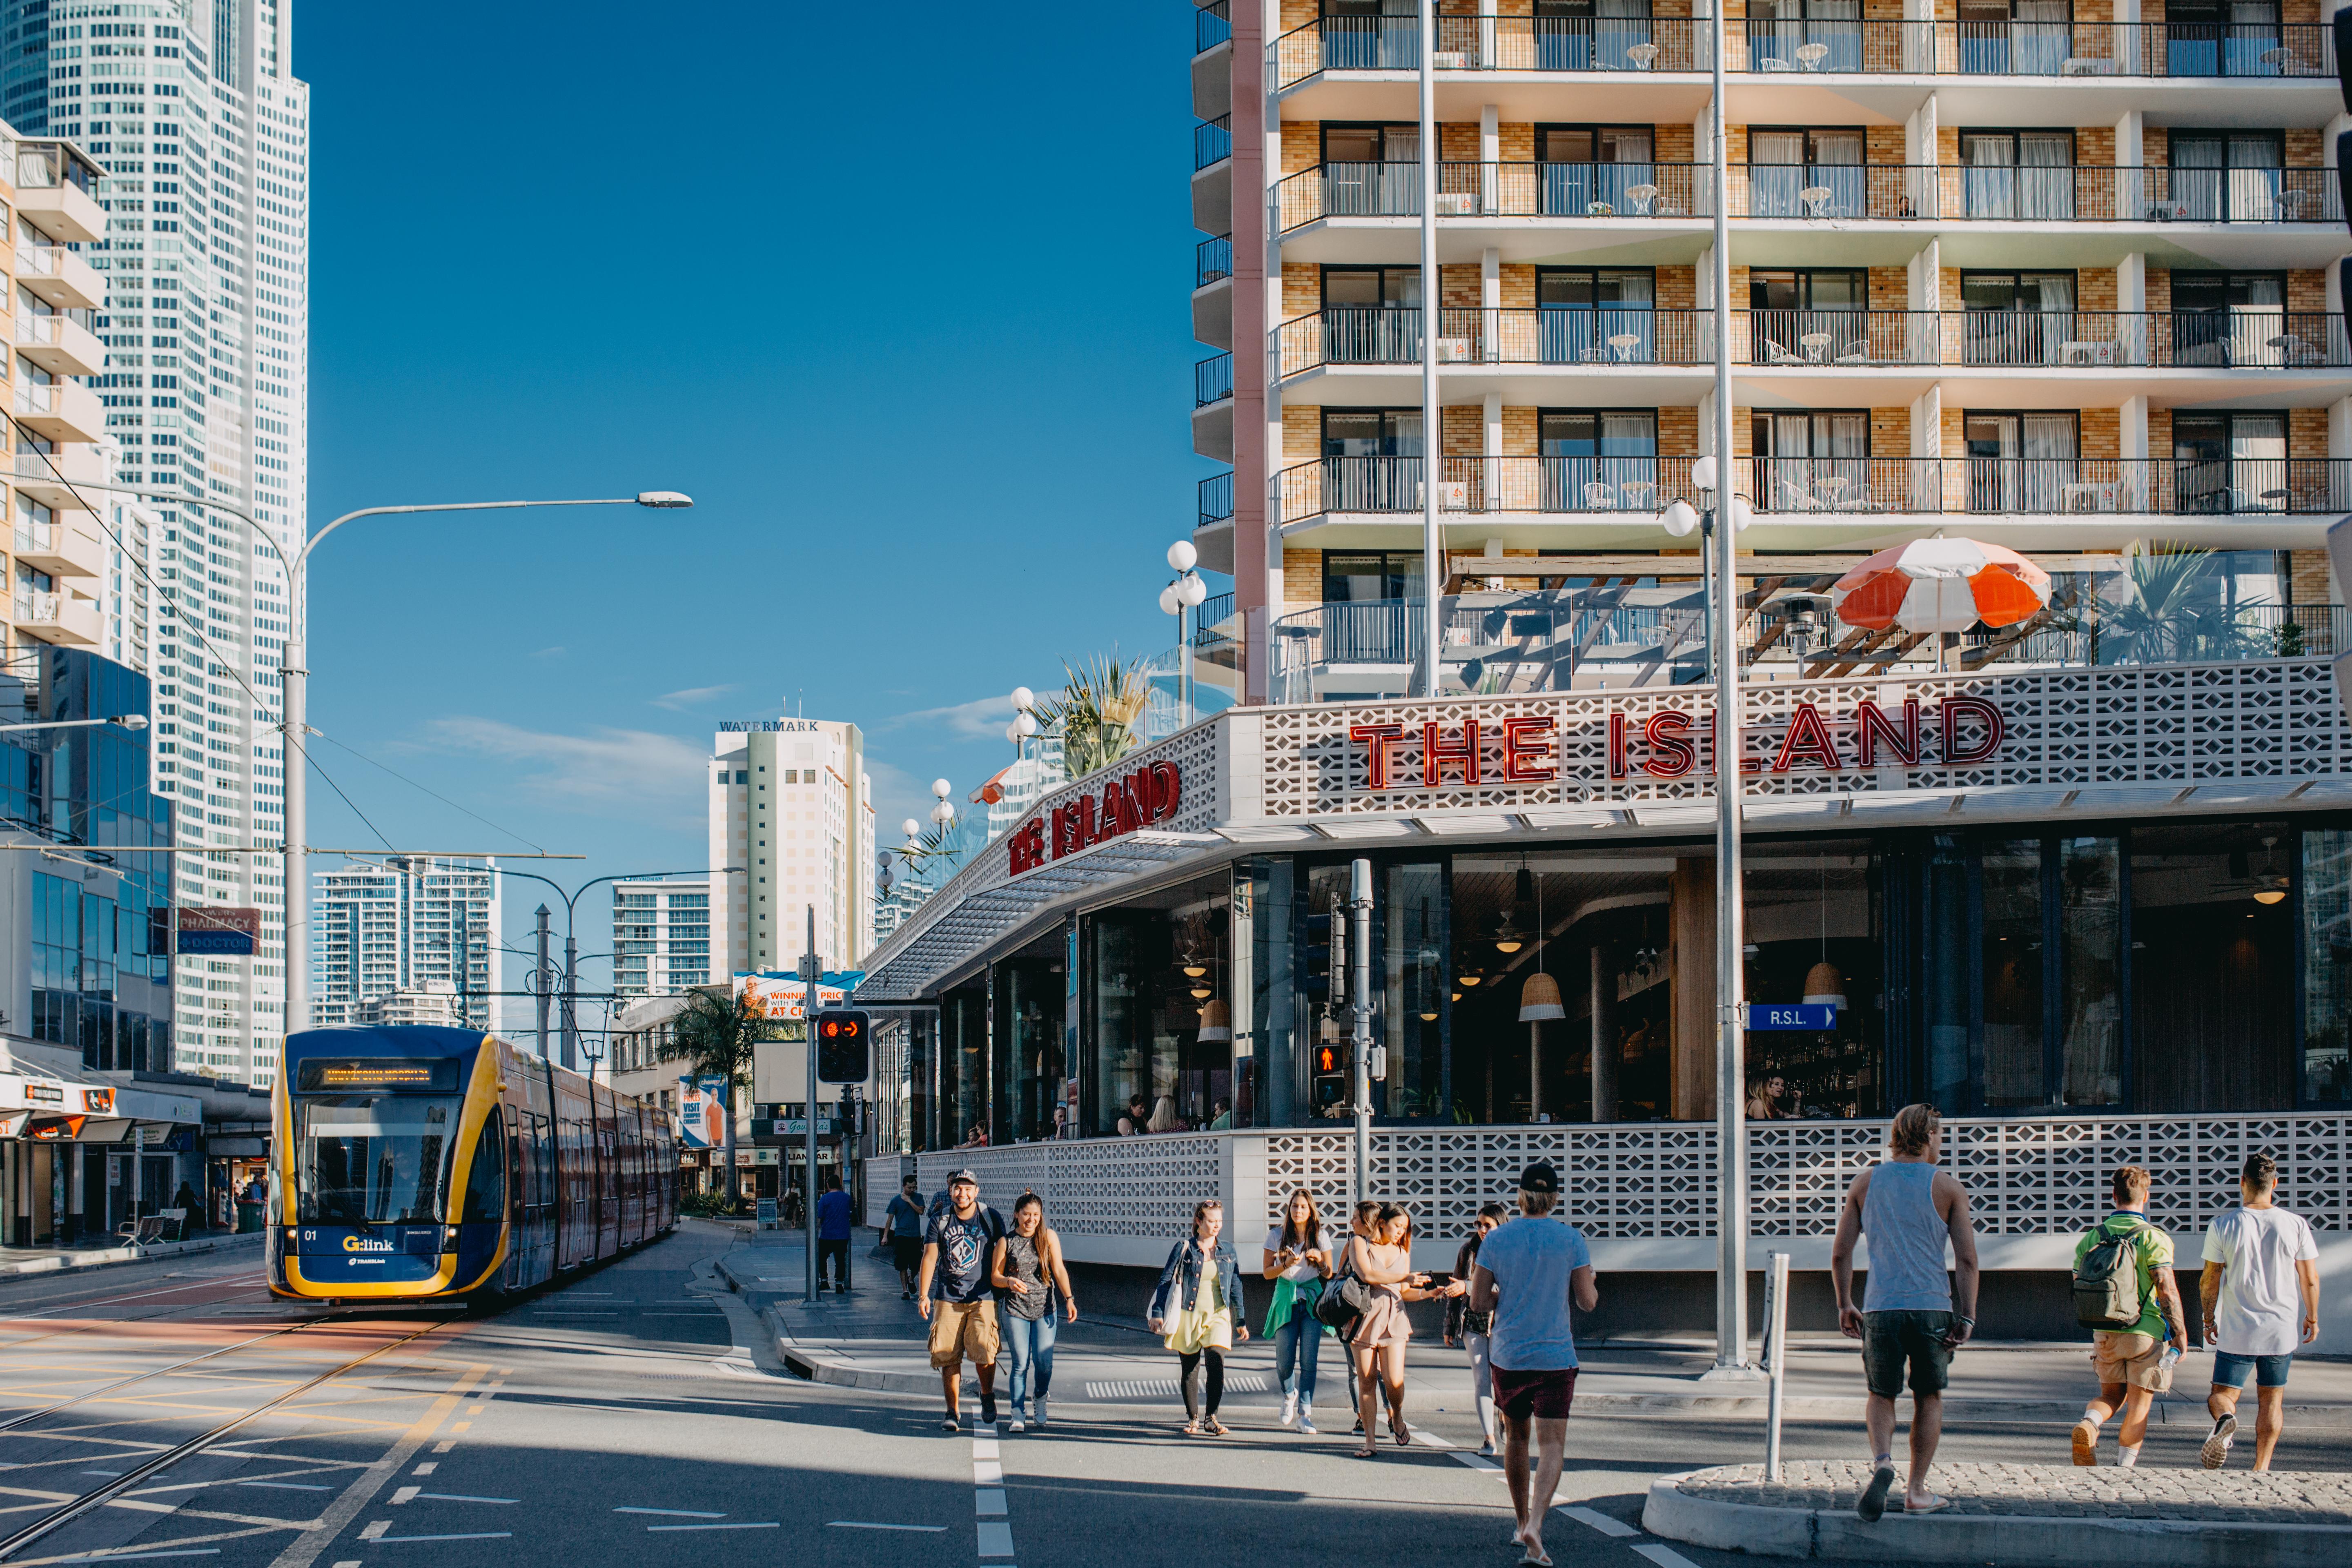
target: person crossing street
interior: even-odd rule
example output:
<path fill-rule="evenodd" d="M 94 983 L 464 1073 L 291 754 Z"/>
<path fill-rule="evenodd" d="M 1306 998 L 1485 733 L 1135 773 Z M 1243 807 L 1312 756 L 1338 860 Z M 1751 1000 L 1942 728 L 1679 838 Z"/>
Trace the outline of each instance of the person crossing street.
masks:
<path fill-rule="evenodd" d="M 974 1172 L 964 1168 L 951 1173 L 948 1185 L 949 1205 L 929 1221 L 919 1282 L 919 1310 L 929 1323 L 929 1352 L 932 1365 L 940 1373 L 945 1405 L 944 1430 L 960 1431 L 959 1405 L 962 1361 L 969 1358 L 975 1365 L 982 1394 L 982 1422 L 992 1428 L 998 1419 L 993 1380 L 1001 1342 L 991 1264 L 995 1245 L 1007 1232 L 1001 1215 L 978 1202 L 979 1185 Z"/>

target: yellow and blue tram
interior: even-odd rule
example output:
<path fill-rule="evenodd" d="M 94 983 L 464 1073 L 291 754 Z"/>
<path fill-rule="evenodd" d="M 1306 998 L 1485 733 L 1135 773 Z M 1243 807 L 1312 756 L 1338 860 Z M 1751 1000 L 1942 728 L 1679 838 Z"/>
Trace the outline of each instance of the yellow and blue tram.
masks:
<path fill-rule="evenodd" d="M 676 1224 L 678 1179 L 675 1138 L 666 1111 L 472 1029 L 397 1026 L 314 1029 L 288 1037 L 272 1099 L 274 1173 L 265 1240 L 272 1293 L 307 1299 L 362 1300 L 491 1297 L 532 1287 L 666 1235 Z"/>

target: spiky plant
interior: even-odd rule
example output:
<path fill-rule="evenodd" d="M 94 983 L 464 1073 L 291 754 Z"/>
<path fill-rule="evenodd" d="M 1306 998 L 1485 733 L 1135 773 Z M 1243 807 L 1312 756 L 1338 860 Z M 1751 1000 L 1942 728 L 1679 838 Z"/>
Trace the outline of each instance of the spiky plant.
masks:
<path fill-rule="evenodd" d="M 1065 660 L 1066 684 L 1062 691 L 1041 701 L 1036 712 L 1042 724 L 1061 733 L 1065 775 L 1076 780 L 1118 762 L 1141 744 L 1139 722 L 1149 700 L 1150 689 L 1140 660 L 1123 664 L 1115 658 L 1097 654 L 1076 668 Z"/>
<path fill-rule="evenodd" d="M 2099 606 L 2097 663 L 2162 663 L 2242 657 L 2247 650 L 2249 630 L 2241 613 L 2222 603 L 2215 592 L 2215 552 L 2206 549 L 2160 549 L 2157 552 L 2136 552 L 2126 559 L 2126 597 Z"/>

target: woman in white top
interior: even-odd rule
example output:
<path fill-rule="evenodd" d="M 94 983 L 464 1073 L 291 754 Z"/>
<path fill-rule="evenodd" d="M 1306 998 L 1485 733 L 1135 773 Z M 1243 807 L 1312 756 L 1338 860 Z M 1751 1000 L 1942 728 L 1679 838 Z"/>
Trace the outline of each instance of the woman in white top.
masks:
<path fill-rule="evenodd" d="M 1281 1423 L 1313 1436 L 1312 1408 L 1320 1341 L 1326 1331 L 1313 1311 L 1333 1268 L 1331 1251 L 1325 1237 L 1315 1197 L 1306 1188 L 1293 1191 L 1286 1204 L 1283 1222 L 1270 1228 L 1264 1248 L 1263 1274 L 1275 1287 L 1263 1331 L 1276 1345 L 1277 1374 L 1284 1392 Z"/>

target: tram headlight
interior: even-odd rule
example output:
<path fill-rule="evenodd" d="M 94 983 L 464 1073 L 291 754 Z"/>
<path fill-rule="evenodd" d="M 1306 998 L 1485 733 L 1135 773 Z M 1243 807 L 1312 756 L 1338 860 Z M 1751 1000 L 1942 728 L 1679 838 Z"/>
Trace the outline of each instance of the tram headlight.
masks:
<path fill-rule="evenodd" d="M 446 1225 L 443 1230 L 441 1250 L 446 1253 L 454 1253 L 458 1250 L 460 1229 L 457 1225 Z"/>

